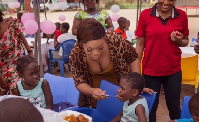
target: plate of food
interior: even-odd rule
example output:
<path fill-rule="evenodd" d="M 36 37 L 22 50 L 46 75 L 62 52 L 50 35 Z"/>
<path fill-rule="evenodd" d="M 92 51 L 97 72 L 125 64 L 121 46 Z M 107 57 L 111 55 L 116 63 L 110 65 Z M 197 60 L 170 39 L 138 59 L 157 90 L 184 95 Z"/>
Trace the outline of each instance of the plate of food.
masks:
<path fill-rule="evenodd" d="M 91 117 L 87 115 L 76 111 L 67 110 L 65 111 L 59 112 L 58 115 L 63 121 L 68 122 L 92 122 L 92 118 Z"/>

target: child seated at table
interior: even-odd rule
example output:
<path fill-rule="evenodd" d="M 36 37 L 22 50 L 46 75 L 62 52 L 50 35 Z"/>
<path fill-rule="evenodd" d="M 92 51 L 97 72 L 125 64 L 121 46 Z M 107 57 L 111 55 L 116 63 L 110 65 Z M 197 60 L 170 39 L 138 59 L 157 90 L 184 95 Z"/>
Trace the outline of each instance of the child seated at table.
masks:
<path fill-rule="evenodd" d="M 28 55 L 22 57 L 17 60 L 17 66 L 16 68 L 20 77 L 23 79 L 17 82 L 17 95 L 29 98 L 30 102 L 37 106 L 48 109 L 52 109 L 53 107 L 53 98 L 48 81 L 43 78 L 40 78 L 40 74 L 39 70 L 38 65 L 34 58 Z"/>
<path fill-rule="evenodd" d="M 145 80 L 144 80 L 143 76 L 138 73 L 134 72 L 133 73 L 129 73 L 121 78 L 119 85 L 120 87 L 118 90 L 118 97 L 121 102 L 123 102 L 125 101 L 123 108 L 119 115 L 118 115 L 111 121 L 114 122 L 120 121 L 125 122 L 147 122 L 149 119 L 149 112 L 147 103 L 146 99 L 140 96 L 141 93 L 144 87 Z"/>
<path fill-rule="evenodd" d="M 3 122 L 44 122 L 43 118 L 40 112 L 29 102 L 25 99 L 19 98 L 9 98 L 0 102 L 0 121 Z"/>
<path fill-rule="evenodd" d="M 58 37 L 57 41 L 54 41 L 54 48 L 57 48 L 59 45 L 60 44 L 67 40 L 71 39 L 75 39 L 75 36 L 70 33 L 68 33 L 68 31 L 70 27 L 68 23 L 66 22 L 65 22 L 61 24 L 60 31 L 62 34 Z M 62 52 L 62 47 L 60 47 L 58 53 L 57 51 L 53 51 L 52 54 L 53 54 L 53 58 L 58 59 L 62 59 L 62 54 L 63 50 Z"/>
<path fill-rule="evenodd" d="M 199 93 L 198 93 L 194 95 L 193 95 L 190 100 L 189 103 L 189 110 L 192 117 L 194 121 L 195 122 L 199 122 Z"/>

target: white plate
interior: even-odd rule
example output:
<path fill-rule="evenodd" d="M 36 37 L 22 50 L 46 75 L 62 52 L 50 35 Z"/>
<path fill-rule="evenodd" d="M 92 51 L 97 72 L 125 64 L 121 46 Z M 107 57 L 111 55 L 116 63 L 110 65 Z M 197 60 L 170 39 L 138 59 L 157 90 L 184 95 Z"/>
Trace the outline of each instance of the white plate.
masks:
<path fill-rule="evenodd" d="M 65 111 L 59 112 L 58 115 L 63 121 L 67 122 L 68 121 L 64 120 L 64 117 L 69 116 L 72 114 L 77 117 L 77 116 L 81 114 L 82 115 L 86 118 L 90 119 L 89 120 L 88 122 L 92 122 L 92 118 L 91 117 L 87 115 L 76 111 L 67 110 Z"/>

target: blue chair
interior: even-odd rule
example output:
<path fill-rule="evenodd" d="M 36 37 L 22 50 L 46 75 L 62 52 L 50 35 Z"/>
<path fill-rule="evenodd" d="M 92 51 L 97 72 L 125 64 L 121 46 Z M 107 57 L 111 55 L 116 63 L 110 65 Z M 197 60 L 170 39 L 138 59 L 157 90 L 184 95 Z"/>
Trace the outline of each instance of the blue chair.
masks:
<path fill-rule="evenodd" d="M 74 81 L 72 78 L 66 78 L 58 76 L 52 75 L 53 74 L 46 73 L 44 76 L 44 77 L 49 83 L 50 87 L 53 97 L 53 104 L 56 104 L 62 102 L 69 102 L 74 105 L 77 106 L 78 106 L 79 95 L 79 91 L 77 90 L 75 86 Z"/>
<path fill-rule="evenodd" d="M 145 98 L 147 102 L 149 110 L 149 114 L 150 113 L 156 98 L 156 93 L 152 93 L 152 95 L 151 95 L 147 93 L 142 93 L 141 96 Z"/>
<path fill-rule="evenodd" d="M 118 94 L 117 91 L 119 88 L 119 86 L 111 83 L 105 80 L 102 80 L 100 86 L 100 87 L 102 90 L 106 90 L 106 94 L 110 95 L 109 98 L 97 102 L 97 107 L 96 109 L 90 108 L 73 108 L 69 110 L 77 111 L 81 113 L 87 114 L 87 115 L 91 116 L 94 122 L 108 122 L 112 120 L 115 117 L 122 111 L 124 102 L 120 102 L 118 98 L 117 98 L 114 96 Z M 151 109 L 155 100 L 156 94 L 154 93 L 151 95 L 148 94 L 148 93 L 144 93 L 140 96 L 143 96 L 147 101 L 149 109 L 149 113 Z"/>
<path fill-rule="evenodd" d="M 119 86 L 111 83 L 105 80 L 102 80 L 101 83 L 100 87 L 102 90 L 106 90 L 106 94 L 110 95 L 114 95 L 114 96 L 118 94 L 117 91 L 119 88 Z M 152 95 L 151 95 L 147 93 L 142 93 L 141 96 L 145 98 L 147 101 L 148 106 L 149 110 L 149 114 L 151 110 L 153 105 L 156 98 L 156 93 L 152 93 Z"/>
<path fill-rule="evenodd" d="M 74 46 L 74 45 L 76 42 L 76 40 L 72 39 L 68 39 L 70 40 L 67 40 L 62 43 L 55 49 L 49 49 L 49 68 L 51 75 L 52 73 L 52 71 L 51 62 L 54 61 L 58 62 L 60 67 L 61 76 L 64 77 L 64 65 L 63 67 L 64 62 L 69 62 L 69 56 L 71 51 Z M 53 56 L 52 51 L 59 51 L 59 49 L 61 46 L 63 50 L 62 59 L 54 59 Z M 68 66 L 69 68 L 69 65 Z M 70 71 L 70 68 L 69 69 Z"/>
<path fill-rule="evenodd" d="M 183 98 L 182 107 L 181 114 L 181 118 L 180 119 L 186 118 L 187 119 L 193 118 L 192 117 L 189 110 L 189 100 L 192 98 L 190 96 L 186 96 Z"/>
<path fill-rule="evenodd" d="M 195 42 L 198 40 L 196 39 L 198 38 L 192 38 L 192 42 L 196 41 Z"/>
<path fill-rule="evenodd" d="M 116 93 L 117 95 L 117 91 L 119 87 L 119 86 L 113 84 L 105 80 L 102 80 L 100 86 L 100 87 L 102 90 L 106 90 L 106 94 L 111 95 L 110 97 L 104 100 L 99 101 L 98 100 L 96 109 L 90 108 L 84 108 L 86 107 L 80 108 L 72 108 L 69 110 L 77 111 L 81 113 L 83 113 L 88 115 L 93 118 L 93 122 L 108 122 L 110 121 L 122 111 L 124 102 L 120 102 L 118 98 L 115 97 Z"/>

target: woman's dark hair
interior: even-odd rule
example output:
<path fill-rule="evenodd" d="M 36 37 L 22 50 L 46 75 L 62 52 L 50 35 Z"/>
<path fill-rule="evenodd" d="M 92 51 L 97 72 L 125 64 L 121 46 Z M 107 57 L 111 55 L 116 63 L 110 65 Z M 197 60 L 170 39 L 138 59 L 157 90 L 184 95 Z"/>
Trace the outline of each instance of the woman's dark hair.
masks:
<path fill-rule="evenodd" d="M 3 20 L 3 17 L 4 15 L 2 11 L 0 9 L 0 22 L 4 21 Z"/>
<path fill-rule="evenodd" d="M 83 6 L 84 4 L 84 9 L 86 9 L 85 2 L 85 0 L 82 0 Z M 99 0 L 96 0 L 96 4 L 99 4 Z"/>
<path fill-rule="evenodd" d="M 100 22 L 99 22 L 95 19 L 94 19 L 88 18 L 90 19 L 86 19 L 82 21 L 79 25 L 77 29 L 77 37 L 78 43 L 87 43 L 88 41 L 101 39 L 101 38 L 105 37 L 105 32 L 104 28 Z"/>
<path fill-rule="evenodd" d="M 145 85 L 145 81 L 142 75 L 138 73 L 134 72 L 131 72 L 127 74 L 122 77 L 122 78 L 126 80 L 126 82 L 130 83 L 130 86 L 134 89 L 138 89 L 139 91 L 139 93 L 141 93 Z"/>
<path fill-rule="evenodd" d="M 56 22 L 55 25 L 60 27 L 61 23 L 60 22 Z"/>
<path fill-rule="evenodd" d="M 70 26 L 69 23 L 65 22 L 61 24 L 62 28 L 63 28 L 68 32 Z"/>
<path fill-rule="evenodd" d="M 99 2 L 99 0 L 96 0 L 97 5 Z M 85 0 L 82 0 L 82 1 L 84 5 Z"/>
<path fill-rule="evenodd" d="M 28 64 L 32 62 L 36 62 L 37 63 L 35 59 L 32 57 L 28 55 L 18 58 L 17 63 L 17 65 L 16 70 L 17 70 L 19 74 L 23 74 L 24 70 Z"/>

